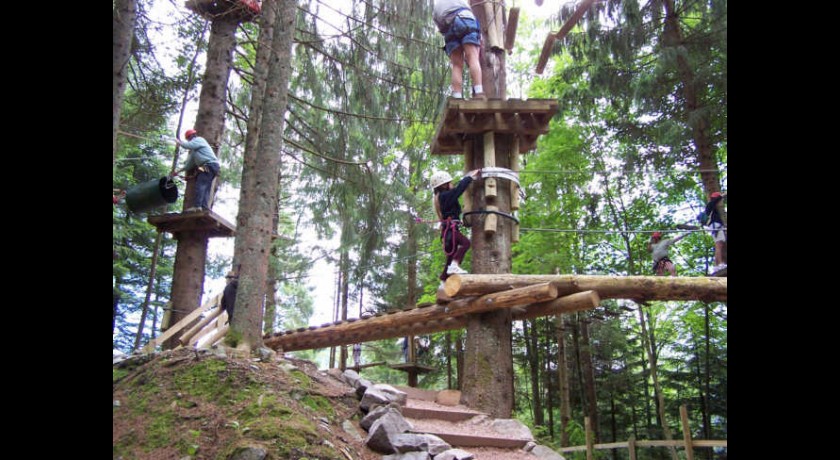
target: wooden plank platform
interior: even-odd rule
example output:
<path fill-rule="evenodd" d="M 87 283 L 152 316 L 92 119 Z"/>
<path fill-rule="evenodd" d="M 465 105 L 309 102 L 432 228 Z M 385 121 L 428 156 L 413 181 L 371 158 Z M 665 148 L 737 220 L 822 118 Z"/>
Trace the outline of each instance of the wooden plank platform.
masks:
<path fill-rule="evenodd" d="M 240 22 L 246 22 L 251 21 L 259 15 L 260 11 L 260 3 L 256 0 L 187 0 L 184 5 L 195 13 L 208 20 L 213 20 L 219 18 L 230 19 L 234 19 Z"/>
<path fill-rule="evenodd" d="M 502 100 L 492 99 L 487 101 L 474 99 L 469 100 L 449 98 L 446 102 L 432 145 L 432 153 L 437 155 L 454 154 L 463 154 L 464 141 L 469 138 L 489 131 L 519 135 L 520 154 L 535 149 L 537 137 L 548 132 L 548 124 L 559 109 L 559 101 L 552 99 L 532 99 L 528 100 L 514 99 Z"/>
<path fill-rule="evenodd" d="M 206 232 L 208 237 L 233 237 L 235 234 L 235 226 L 211 210 L 205 210 L 196 212 L 182 213 L 169 213 L 161 215 L 149 216 L 147 220 L 151 224 L 158 228 L 159 231 L 172 233 L 174 235 L 184 232 Z"/>
<path fill-rule="evenodd" d="M 435 370 L 435 368 L 418 364 L 416 363 L 410 362 L 408 363 L 401 363 L 388 365 L 389 368 L 406 372 L 425 373 L 431 372 Z"/>

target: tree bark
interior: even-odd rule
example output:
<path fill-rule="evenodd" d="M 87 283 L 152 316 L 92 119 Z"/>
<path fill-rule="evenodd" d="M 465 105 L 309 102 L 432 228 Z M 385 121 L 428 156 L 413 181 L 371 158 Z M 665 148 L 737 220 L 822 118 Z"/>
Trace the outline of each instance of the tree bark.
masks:
<path fill-rule="evenodd" d="M 113 146 L 113 167 L 115 167 L 117 144 L 117 135 L 120 123 L 121 111 L 127 78 L 128 63 L 130 58 L 137 10 L 136 0 L 115 0 L 113 15 L 113 96 L 112 102 L 113 106 L 113 128 L 112 135 Z"/>
<path fill-rule="evenodd" d="M 279 0 L 274 28 L 258 145 L 253 162 L 253 170 L 244 168 L 237 220 L 237 234 L 234 250 L 241 267 L 236 303 L 237 309 L 231 324 L 233 340 L 242 340 L 236 346 L 241 349 L 252 350 L 263 345 L 262 336 L 264 288 L 267 276 L 269 250 L 273 233 L 272 222 L 278 206 L 277 193 L 280 174 L 280 154 L 282 148 L 289 79 L 291 72 L 290 61 L 295 19 L 295 2 L 291 0 Z"/>

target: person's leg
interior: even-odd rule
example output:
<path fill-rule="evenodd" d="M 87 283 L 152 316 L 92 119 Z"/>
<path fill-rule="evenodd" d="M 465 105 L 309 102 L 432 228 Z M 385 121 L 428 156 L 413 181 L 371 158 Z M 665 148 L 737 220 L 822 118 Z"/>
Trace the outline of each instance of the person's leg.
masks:
<path fill-rule="evenodd" d="M 462 46 L 458 46 L 450 53 L 451 71 L 451 85 L 453 97 L 463 97 L 463 76 L 464 54 L 464 50 Z"/>
<path fill-rule="evenodd" d="M 464 258 L 466 253 L 469 249 L 471 245 L 470 239 L 459 232 L 461 231 L 456 231 L 456 243 L 458 248 L 453 257 L 454 261 L 460 265 Z"/>
<path fill-rule="evenodd" d="M 717 240 L 719 241 L 715 241 L 715 266 L 719 266 L 723 264 L 723 246 L 724 242 L 721 240 Z M 722 229 L 721 231 L 718 232 L 722 232 Z"/>
<path fill-rule="evenodd" d="M 214 175 L 209 171 L 207 172 L 198 172 L 196 179 L 194 207 L 203 208 L 209 208 L 208 201 L 210 189 Z"/>
<path fill-rule="evenodd" d="M 670 274 L 670 276 L 675 276 L 675 268 L 674 264 L 670 262 L 666 262 L 666 268 Z"/>
<path fill-rule="evenodd" d="M 472 82 L 477 94 L 484 94 L 482 83 L 482 71 L 480 61 L 480 49 L 478 45 L 472 44 L 463 44 L 464 51 Z"/>

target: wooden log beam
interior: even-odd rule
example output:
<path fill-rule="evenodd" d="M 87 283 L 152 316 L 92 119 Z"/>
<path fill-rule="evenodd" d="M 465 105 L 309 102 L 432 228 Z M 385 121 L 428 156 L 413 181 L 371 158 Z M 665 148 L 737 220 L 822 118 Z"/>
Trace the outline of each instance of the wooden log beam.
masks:
<path fill-rule="evenodd" d="M 546 301 L 557 297 L 557 287 L 551 283 L 542 283 L 513 290 L 493 293 L 479 297 L 466 297 L 451 302 L 444 306 L 418 308 L 380 317 L 376 317 L 335 326 L 317 328 L 313 330 L 292 334 L 286 334 L 264 337 L 265 345 L 274 349 L 281 347 L 286 351 L 319 348 L 398 337 L 431 333 L 460 328 L 465 326 L 466 322 L 456 320 L 465 315 L 484 312 L 521 305 Z"/>
<path fill-rule="evenodd" d="M 570 313 L 589 309 L 593 309 L 599 306 L 600 302 L 600 297 L 597 292 L 589 290 L 568 295 L 544 302 L 528 305 L 523 313 L 513 313 L 513 320 L 519 320 L 530 319 L 563 313 Z"/>
<path fill-rule="evenodd" d="M 594 3 L 594 0 L 583 0 L 569 19 L 564 23 L 559 32 L 555 34 L 549 34 L 546 39 L 536 68 L 536 73 L 541 75 L 544 70 L 549 56 L 555 40 L 559 40 L 563 39 L 573 26 L 577 24 L 584 14 L 587 9 Z"/>
<path fill-rule="evenodd" d="M 448 278 L 444 286 L 445 293 L 451 297 L 479 295 L 548 282 L 556 283 L 561 295 L 590 290 L 596 291 L 602 299 L 617 298 L 640 300 L 682 300 L 727 301 L 727 278 L 711 277 L 677 277 L 631 276 L 569 275 L 539 275 L 489 274 L 487 275 L 453 275 Z"/>

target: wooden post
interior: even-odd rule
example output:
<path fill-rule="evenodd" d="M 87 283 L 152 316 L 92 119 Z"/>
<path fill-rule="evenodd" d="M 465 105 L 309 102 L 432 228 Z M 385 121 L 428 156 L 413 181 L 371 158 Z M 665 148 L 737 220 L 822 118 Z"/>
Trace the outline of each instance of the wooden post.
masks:
<path fill-rule="evenodd" d="M 520 166 L 520 154 L 519 150 L 520 146 L 520 140 L 518 136 L 514 136 L 513 145 L 511 153 L 511 170 L 518 173 Z M 511 211 L 515 211 L 520 208 L 519 187 L 515 182 L 511 181 L 510 183 L 511 203 Z"/>
<path fill-rule="evenodd" d="M 517 30 L 520 7 L 512 7 L 510 11 L 507 24 L 507 27 L 505 31 L 505 48 L 508 52 L 509 55 L 512 54 L 513 47 Z"/>
<path fill-rule="evenodd" d="M 487 29 L 488 44 L 490 48 L 503 49 L 503 44 L 500 37 L 501 33 L 500 28 L 500 20 L 496 18 L 500 17 L 502 13 L 496 2 L 490 1 L 484 1 L 485 16 L 488 20 L 486 25 Z"/>
<path fill-rule="evenodd" d="M 591 428 L 591 424 L 590 419 L 587 415 L 585 418 L 585 431 L 586 453 L 586 460 L 594 460 L 593 447 L 593 434 Z"/>
<path fill-rule="evenodd" d="M 494 132 L 490 131 L 484 134 L 484 167 L 496 167 L 495 156 L 495 139 Z M 495 199 L 497 196 L 497 189 L 496 178 L 485 178 L 485 198 L 489 200 L 491 198 Z"/>
<path fill-rule="evenodd" d="M 484 232 L 489 235 L 492 235 L 496 233 L 497 225 L 497 215 L 495 214 L 489 213 L 485 215 L 485 219 Z M 498 211 L 498 206 L 488 205 L 486 207 L 486 211 Z"/>
<path fill-rule="evenodd" d="M 464 140 L 464 169 L 465 173 L 470 171 L 470 167 L 473 163 L 473 143 L 472 139 Z M 473 210 L 473 197 L 470 189 L 474 186 L 471 183 L 466 192 L 462 195 L 464 204 L 463 209 L 464 214 Z"/>
<path fill-rule="evenodd" d="M 693 448 L 687 412 L 687 408 L 685 404 L 682 404 L 679 409 L 685 445 L 687 460 L 694 460 L 693 452 Z"/>
<path fill-rule="evenodd" d="M 634 435 L 631 435 L 631 436 L 628 440 L 629 460 L 636 460 L 636 440 Z"/>

